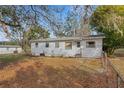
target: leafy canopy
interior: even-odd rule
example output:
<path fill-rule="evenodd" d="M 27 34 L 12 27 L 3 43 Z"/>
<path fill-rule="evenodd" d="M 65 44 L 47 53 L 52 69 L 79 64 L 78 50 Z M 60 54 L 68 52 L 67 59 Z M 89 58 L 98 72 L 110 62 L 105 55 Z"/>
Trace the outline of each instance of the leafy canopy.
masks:
<path fill-rule="evenodd" d="M 109 54 L 113 54 L 115 49 L 116 49 L 120 47 L 124 46 L 124 6 L 98 6 L 94 12 L 91 17 L 91 19 L 90 23 L 92 28 L 99 32 L 100 32 L 104 33 L 106 37 L 104 41 L 104 50 Z"/>

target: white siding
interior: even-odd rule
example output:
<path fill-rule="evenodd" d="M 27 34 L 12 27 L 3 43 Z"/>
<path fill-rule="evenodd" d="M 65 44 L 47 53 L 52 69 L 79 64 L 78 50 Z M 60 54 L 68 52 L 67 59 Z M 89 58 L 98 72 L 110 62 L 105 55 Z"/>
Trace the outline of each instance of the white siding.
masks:
<path fill-rule="evenodd" d="M 49 46 L 47 49 L 45 46 L 46 42 L 38 42 L 38 47 L 35 47 L 35 43 L 31 43 L 31 47 L 32 55 L 34 55 L 38 56 L 43 53 L 46 55 L 44 56 L 59 56 L 70 57 L 74 57 L 78 54 L 81 54 L 83 58 L 84 57 L 101 57 L 102 49 L 102 39 L 96 39 L 92 40 L 83 40 L 81 41 L 81 45 L 79 49 L 77 46 L 77 42 L 73 41 L 72 44 L 72 49 L 65 49 L 65 42 L 67 41 L 59 42 L 59 48 L 55 48 L 55 42 L 49 42 Z M 86 42 L 88 41 L 95 41 L 95 48 L 87 48 L 86 46 Z M 69 41 L 68 41 L 66 42 L 71 42 Z"/>
<path fill-rule="evenodd" d="M 17 50 L 19 54 L 20 52 L 21 54 L 22 50 L 21 48 L 8 48 L 4 47 L 6 48 L 0 48 L 0 54 L 8 54 L 15 53 L 13 52 Z"/>
<path fill-rule="evenodd" d="M 72 42 L 72 49 L 65 49 L 65 42 L 59 42 L 59 48 L 55 48 L 55 42 L 49 42 L 49 46 L 47 49 L 45 46 L 45 42 L 42 42 L 38 44 L 38 47 L 35 47 L 35 43 L 33 43 L 31 44 L 32 48 L 31 46 L 32 54 L 35 55 L 40 55 L 40 53 L 45 53 L 45 56 L 61 56 L 70 57 L 74 57 L 77 51 L 78 54 L 80 48 L 77 48 L 76 42 Z"/>
<path fill-rule="evenodd" d="M 82 41 L 83 48 L 82 51 L 82 57 L 93 57 L 98 58 L 96 57 L 101 57 L 102 51 L 102 39 L 97 39 L 93 40 L 89 40 Z M 93 48 L 87 48 L 86 46 L 86 42 L 88 41 L 94 41 L 95 43 L 95 47 Z"/>

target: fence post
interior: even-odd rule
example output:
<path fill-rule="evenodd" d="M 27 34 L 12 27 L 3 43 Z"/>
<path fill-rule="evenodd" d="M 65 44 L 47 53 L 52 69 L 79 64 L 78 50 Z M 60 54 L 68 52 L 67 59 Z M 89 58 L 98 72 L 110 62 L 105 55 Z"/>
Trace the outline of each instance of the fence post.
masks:
<path fill-rule="evenodd" d="M 106 53 L 104 51 L 103 57 L 104 61 L 103 62 L 104 71 L 106 75 L 107 83 L 108 87 L 110 88 L 114 88 L 118 87 L 118 81 L 117 74 L 111 65 L 110 61 L 109 61 Z"/>
<path fill-rule="evenodd" d="M 117 78 L 117 87 L 120 88 L 121 80 L 119 76 Z"/>
<path fill-rule="evenodd" d="M 107 69 L 107 63 L 108 65 L 107 59 L 107 55 L 103 50 L 102 59 L 102 64 L 105 71 L 106 73 Z"/>

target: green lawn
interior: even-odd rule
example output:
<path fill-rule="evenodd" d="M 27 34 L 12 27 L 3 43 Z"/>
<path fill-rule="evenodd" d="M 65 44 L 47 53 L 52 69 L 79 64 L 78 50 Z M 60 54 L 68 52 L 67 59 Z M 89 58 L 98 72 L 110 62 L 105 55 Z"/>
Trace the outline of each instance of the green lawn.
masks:
<path fill-rule="evenodd" d="M 26 55 L 19 54 L 15 55 L 11 54 L 8 54 L 4 55 L 0 55 L 0 62 L 8 63 L 12 62 L 16 62 L 25 58 L 26 58 Z"/>

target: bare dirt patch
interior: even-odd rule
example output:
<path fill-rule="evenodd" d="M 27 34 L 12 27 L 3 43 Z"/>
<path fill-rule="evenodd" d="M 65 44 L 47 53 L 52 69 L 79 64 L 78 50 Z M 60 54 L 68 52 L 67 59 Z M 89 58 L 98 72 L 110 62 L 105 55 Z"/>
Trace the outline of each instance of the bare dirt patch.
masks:
<path fill-rule="evenodd" d="M 107 85 L 106 78 L 104 73 L 100 73 L 99 70 L 102 69 L 102 65 L 101 64 L 100 59 L 93 59 L 87 60 L 89 59 L 75 58 L 59 58 L 41 57 L 32 57 L 29 59 L 25 59 L 20 62 L 15 63 L 11 64 L 0 70 L 0 87 L 107 87 Z"/>
<path fill-rule="evenodd" d="M 115 57 L 117 58 L 112 58 L 110 59 L 111 63 L 115 70 L 116 70 L 123 80 L 124 80 L 124 57 Z"/>

